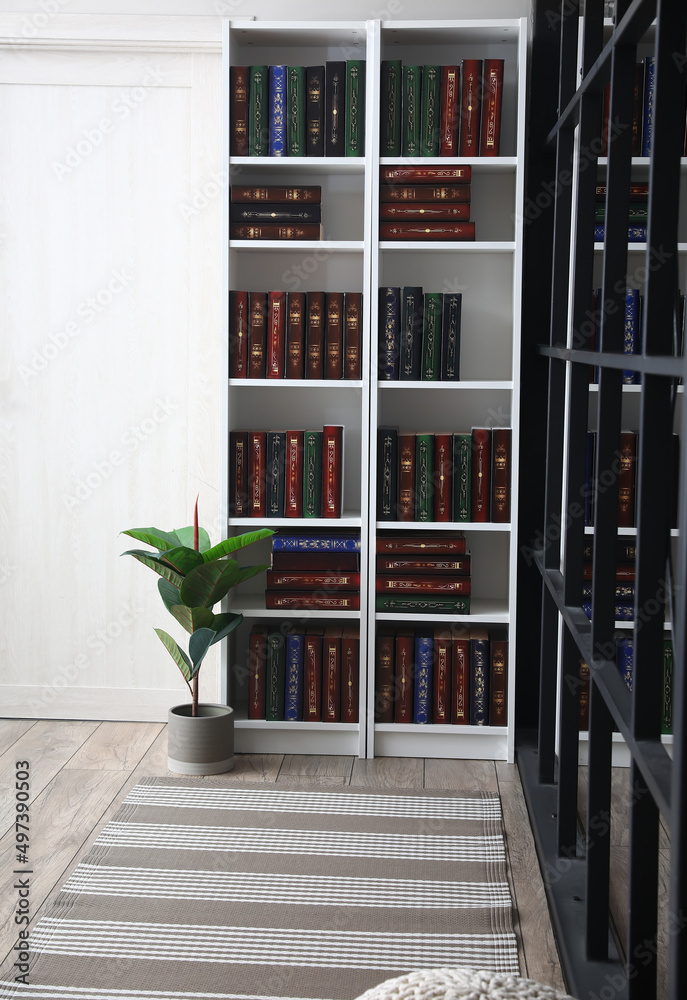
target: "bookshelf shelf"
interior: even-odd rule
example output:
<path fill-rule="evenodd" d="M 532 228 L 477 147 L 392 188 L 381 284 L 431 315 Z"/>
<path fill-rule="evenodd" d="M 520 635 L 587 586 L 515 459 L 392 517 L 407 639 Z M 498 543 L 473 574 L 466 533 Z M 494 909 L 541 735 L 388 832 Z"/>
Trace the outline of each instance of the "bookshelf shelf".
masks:
<path fill-rule="evenodd" d="M 308 250 L 343 253 L 361 253 L 364 249 L 364 241 L 327 241 L 293 240 L 276 241 L 266 240 L 262 241 L 256 240 L 229 240 L 229 249 L 261 253 L 268 251 L 292 252 L 296 250 Z"/>
<path fill-rule="evenodd" d="M 244 172 L 262 168 L 267 169 L 270 173 L 275 172 L 279 176 L 283 173 L 293 173 L 299 176 L 310 172 L 319 173 L 342 173 L 365 174 L 366 163 L 364 157 L 324 157 L 306 156 L 300 157 L 254 156 L 231 156 L 229 162 L 232 167 L 240 168 Z"/>
<path fill-rule="evenodd" d="M 446 381 L 378 381 L 378 389 L 382 391 L 419 390 L 436 389 L 453 392 L 463 390 L 503 390 L 508 391 L 513 389 L 514 385 L 513 381 L 503 380 L 462 380 L 458 382 Z"/>
<path fill-rule="evenodd" d="M 447 253 L 504 253 L 513 254 L 516 250 L 516 242 L 496 242 L 462 241 L 449 242 L 439 241 L 430 244 L 419 242 L 408 242 L 400 241 L 383 241 L 378 245 L 381 251 L 415 252 L 429 250 L 436 252 Z"/>

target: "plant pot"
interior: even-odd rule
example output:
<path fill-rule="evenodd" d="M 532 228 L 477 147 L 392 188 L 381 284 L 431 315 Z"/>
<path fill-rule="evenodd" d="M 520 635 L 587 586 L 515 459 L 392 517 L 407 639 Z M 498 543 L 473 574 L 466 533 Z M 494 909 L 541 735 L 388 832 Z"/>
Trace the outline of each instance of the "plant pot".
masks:
<path fill-rule="evenodd" d="M 209 775 L 221 773 L 231 770 L 234 764 L 234 716 L 232 707 L 216 704 L 198 704 L 198 716 L 192 717 L 192 705 L 185 704 L 168 709 L 168 770 L 187 775 Z"/>

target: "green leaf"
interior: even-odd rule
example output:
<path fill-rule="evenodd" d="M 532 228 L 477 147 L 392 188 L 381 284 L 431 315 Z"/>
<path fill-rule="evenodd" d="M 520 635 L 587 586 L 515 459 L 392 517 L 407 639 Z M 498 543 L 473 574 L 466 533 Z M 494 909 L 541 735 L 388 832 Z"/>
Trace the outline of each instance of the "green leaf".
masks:
<path fill-rule="evenodd" d="M 231 632 L 238 627 L 243 620 L 243 615 L 228 612 L 215 615 L 212 627 L 215 631 L 215 637 L 212 641 L 213 645 L 218 642 Z"/>
<path fill-rule="evenodd" d="M 197 671 L 192 667 L 191 662 L 185 652 L 180 649 L 178 645 L 174 639 L 161 629 L 155 628 L 154 630 L 167 649 L 179 668 L 186 681 L 189 682 Z"/>
<path fill-rule="evenodd" d="M 184 581 L 184 577 L 175 572 L 172 568 L 165 564 L 156 554 L 150 553 L 144 550 L 129 550 L 121 555 L 127 554 L 131 555 L 140 562 L 152 569 L 179 589 Z"/>
<path fill-rule="evenodd" d="M 167 550 L 161 554 L 160 558 L 174 569 L 181 575 L 184 576 L 192 569 L 204 562 L 203 555 L 191 548 L 180 546 Z"/>
<path fill-rule="evenodd" d="M 182 603 L 178 603 L 170 609 L 171 613 L 184 628 L 187 632 L 192 633 L 199 629 L 214 627 L 214 615 L 210 609 L 202 607 L 189 607 Z"/>
<path fill-rule="evenodd" d="M 183 546 L 193 549 L 194 539 L 194 530 L 193 525 L 177 529 L 174 533 L 177 538 L 177 544 Z M 199 551 L 204 552 L 210 548 L 210 540 L 207 531 L 203 528 L 199 527 Z"/>
<path fill-rule="evenodd" d="M 159 550 L 165 550 L 170 549 L 180 544 L 179 540 L 175 532 L 168 532 L 155 528 L 144 528 L 130 529 L 120 532 L 134 538 L 139 541 L 144 542 Z"/>
<path fill-rule="evenodd" d="M 194 633 L 189 640 L 189 651 L 193 664 L 193 674 L 197 673 L 201 665 L 203 659 L 215 637 L 215 631 L 211 628 L 201 628 Z"/>
<path fill-rule="evenodd" d="M 168 611 L 172 612 L 172 607 L 181 604 L 179 588 L 170 583 L 164 579 L 158 580 L 158 588 L 164 604 Z"/>
<path fill-rule="evenodd" d="M 255 576 L 269 568 L 267 565 L 260 565 L 254 566 L 243 567 L 241 570 L 240 579 L 238 582 L 242 582 Z"/>
<path fill-rule="evenodd" d="M 241 580 L 241 570 L 236 560 L 224 560 L 211 563 L 205 563 L 191 571 L 184 579 L 181 589 L 182 602 L 191 607 L 211 607 L 225 596 L 228 591 Z"/>
<path fill-rule="evenodd" d="M 261 529 L 257 531 L 248 533 L 226 539 L 204 552 L 204 562 L 210 562 L 227 555 L 237 550 L 274 534 L 274 531 L 270 529 Z"/>

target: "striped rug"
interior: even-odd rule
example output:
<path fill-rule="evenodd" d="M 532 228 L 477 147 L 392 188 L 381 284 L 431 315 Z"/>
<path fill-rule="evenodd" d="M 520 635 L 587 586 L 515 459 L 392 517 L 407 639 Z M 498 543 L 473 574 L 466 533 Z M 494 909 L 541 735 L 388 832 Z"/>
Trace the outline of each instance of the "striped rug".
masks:
<path fill-rule="evenodd" d="M 134 788 L 63 887 L 51 911 L 31 930 L 29 971 L 22 983 L 15 982 L 16 969 L 3 970 L 0 996 L 64 1000 L 349 1000 L 388 978 L 427 967 L 464 966 L 501 973 L 519 973 L 499 802 L 496 795 L 442 791 L 374 792 L 349 788 L 324 791 L 212 783 L 197 779 L 148 778 Z"/>

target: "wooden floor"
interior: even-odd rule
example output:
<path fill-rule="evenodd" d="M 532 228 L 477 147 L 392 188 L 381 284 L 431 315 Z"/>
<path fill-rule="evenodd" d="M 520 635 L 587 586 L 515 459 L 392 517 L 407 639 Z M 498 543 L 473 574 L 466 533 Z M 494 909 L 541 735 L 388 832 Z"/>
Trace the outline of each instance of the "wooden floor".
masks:
<path fill-rule="evenodd" d="M 14 917 L 17 901 L 15 868 L 30 868 L 30 909 L 32 923 L 45 912 L 47 905 L 129 790 L 143 775 L 167 776 L 165 725 L 132 723 L 0 720 L 0 973 L 0 978 L 13 978 L 11 950 L 17 938 Z M 504 815 L 511 887 L 516 910 L 516 926 L 522 975 L 563 991 L 563 983 L 542 882 L 516 766 L 500 762 L 389 758 L 369 760 L 341 756 L 237 755 L 234 771 L 208 780 L 224 783 L 254 782 L 327 787 L 346 785 L 371 788 L 437 788 L 498 791 Z M 17 865 L 14 823 L 14 778 L 16 761 L 28 761 L 31 774 L 29 865 Z"/>

